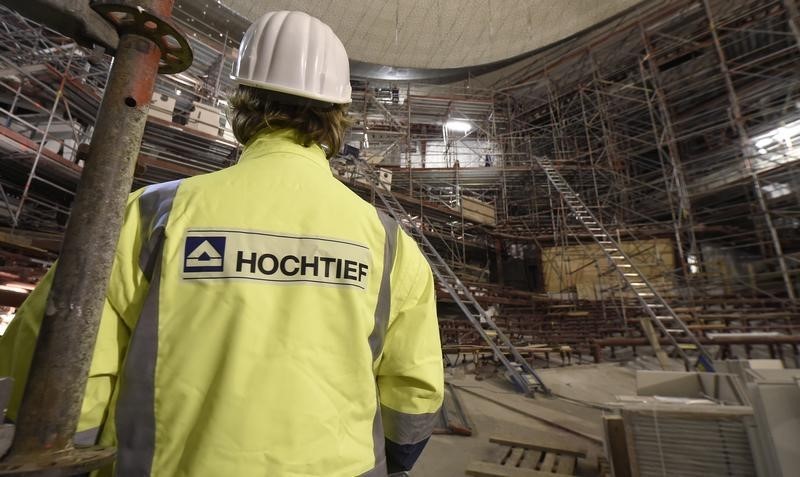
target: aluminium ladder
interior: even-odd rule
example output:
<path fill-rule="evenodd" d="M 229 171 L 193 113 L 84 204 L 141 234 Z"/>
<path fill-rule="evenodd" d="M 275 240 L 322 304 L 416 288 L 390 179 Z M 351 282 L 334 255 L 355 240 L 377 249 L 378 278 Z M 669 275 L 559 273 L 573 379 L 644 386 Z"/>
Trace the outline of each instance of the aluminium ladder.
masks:
<path fill-rule="evenodd" d="M 372 165 L 361 159 L 354 159 L 358 171 L 365 177 L 391 217 L 416 241 L 430 265 L 439 285 L 447 291 L 481 337 L 490 347 L 496 357 L 506 369 L 508 378 L 523 393 L 533 396 L 536 391 L 549 396 L 550 391 L 532 367 L 520 354 L 503 331 L 498 327 L 478 302 L 467 286 L 462 283 L 424 234 L 421 224 L 417 223 L 403 207 L 391 191 L 387 189 L 380 183 L 378 172 Z M 497 343 L 484 328 L 484 323 L 496 334 Z M 507 351 L 511 357 L 506 356 Z"/>
<path fill-rule="evenodd" d="M 555 167 L 549 158 L 535 157 L 536 161 L 544 171 L 549 181 L 559 193 L 576 218 L 586 229 L 602 250 L 608 261 L 619 274 L 627 288 L 636 296 L 651 322 L 669 342 L 683 361 L 687 370 L 694 369 L 714 372 L 711 357 L 687 326 L 634 264 L 628 254 L 623 251 L 620 245 L 572 189 Z M 692 363 L 681 343 L 694 346 L 698 353 L 697 360 Z M 652 336 L 654 348 L 658 349 L 659 336 Z M 647 333 L 648 324 L 643 322 L 643 327 Z"/>

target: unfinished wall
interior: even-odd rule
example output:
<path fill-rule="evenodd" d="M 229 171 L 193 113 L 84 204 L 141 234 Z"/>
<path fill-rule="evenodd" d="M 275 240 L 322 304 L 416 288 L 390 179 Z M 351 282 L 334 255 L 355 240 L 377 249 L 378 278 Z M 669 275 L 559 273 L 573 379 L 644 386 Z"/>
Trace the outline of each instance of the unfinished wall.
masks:
<path fill-rule="evenodd" d="M 552 247 L 543 249 L 542 264 L 544 272 L 545 289 L 549 294 L 576 292 L 579 299 L 594 300 L 601 300 L 603 292 L 608 297 L 619 292 L 620 281 L 616 273 L 610 273 L 607 261 L 600 247 L 595 244 L 587 244 L 583 246 Z M 632 259 L 633 263 L 659 291 L 666 295 L 674 291 L 673 272 L 675 268 L 674 247 L 672 239 L 654 239 L 648 240 L 621 242 L 622 250 Z"/>

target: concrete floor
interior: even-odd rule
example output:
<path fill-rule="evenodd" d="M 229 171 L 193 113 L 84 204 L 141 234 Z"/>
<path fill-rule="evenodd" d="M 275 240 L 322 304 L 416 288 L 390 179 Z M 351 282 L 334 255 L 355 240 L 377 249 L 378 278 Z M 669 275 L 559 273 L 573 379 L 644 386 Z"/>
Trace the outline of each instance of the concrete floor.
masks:
<path fill-rule="evenodd" d="M 612 401 L 615 395 L 635 394 L 635 371 L 629 367 L 608 363 L 597 365 L 584 365 L 545 369 L 540 371 L 541 378 L 554 394 L 562 397 L 532 399 L 520 395 L 500 376 L 478 381 L 471 372 L 471 365 L 448 370 L 448 381 L 458 387 L 457 392 L 473 425 L 473 435 L 469 437 L 450 435 L 434 435 L 411 474 L 414 477 L 438 477 L 463 476 L 465 468 L 474 460 L 494 461 L 500 445 L 489 443 L 490 436 L 500 436 L 547 443 L 556 447 L 559 442 L 586 447 L 588 458 L 578 460 L 577 476 L 597 476 L 597 458 L 602 454 L 602 410 L 592 405 Z M 540 419 L 535 419 L 490 401 L 494 400 Z M 571 432 L 555 426 L 544 421 L 568 428 Z"/>

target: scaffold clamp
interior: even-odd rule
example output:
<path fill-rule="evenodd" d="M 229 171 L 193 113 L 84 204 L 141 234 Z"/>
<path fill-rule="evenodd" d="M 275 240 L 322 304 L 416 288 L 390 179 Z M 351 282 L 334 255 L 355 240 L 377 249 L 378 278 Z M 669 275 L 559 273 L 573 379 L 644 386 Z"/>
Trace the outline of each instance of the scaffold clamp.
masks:
<path fill-rule="evenodd" d="M 142 6 L 144 2 L 132 0 L 93 0 L 90 5 L 94 10 L 115 27 L 120 35 L 131 34 L 142 36 L 154 42 L 161 51 L 161 58 L 158 71 L 161 74 L 174 74 L 188 69 L 193 60 L 193 53 L 187 39 L 169 19 L 158 15 Z"/>

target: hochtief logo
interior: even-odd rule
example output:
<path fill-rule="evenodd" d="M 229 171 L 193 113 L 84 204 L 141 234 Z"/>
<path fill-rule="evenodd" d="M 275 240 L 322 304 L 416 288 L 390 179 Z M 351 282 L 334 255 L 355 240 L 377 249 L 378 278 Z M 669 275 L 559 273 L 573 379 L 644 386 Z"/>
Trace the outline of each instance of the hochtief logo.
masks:
<path fill-rule="evenodd" d="M 218 236 L 209 237 L 199 236 L 191 236 L 186 238 L 184 272 L 222 272 L 224 269 L 224 260 L 226 241 L 226 237 Z"/>

